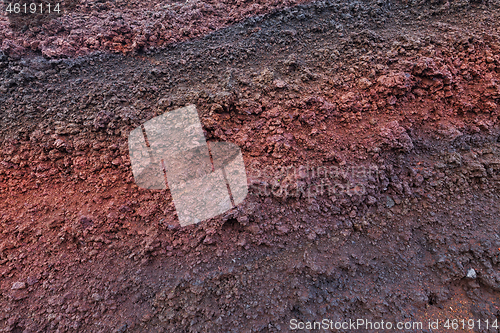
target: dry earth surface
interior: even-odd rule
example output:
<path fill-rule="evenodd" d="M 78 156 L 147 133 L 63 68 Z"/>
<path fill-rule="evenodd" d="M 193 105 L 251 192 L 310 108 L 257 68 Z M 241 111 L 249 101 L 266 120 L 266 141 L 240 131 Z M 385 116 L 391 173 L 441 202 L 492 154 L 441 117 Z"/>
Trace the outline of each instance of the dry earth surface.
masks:
<path fill-rule="evenodd" d="M 500 132 L 500 74 L 499 1 L 320 1 L 297 5 L 293 2 L 128 2 L 81 1 L 72 12 L 50 19 L 41 26 L 11 27 L 7 16 L 0 17 L 0 144 L 0 332 L 287 332 L 292 318 L 304 321 L 368 318 L 374 321 L 422 321 L 426 333 L 428 319 L 500 319 L 500 232 L 499 228 Z M 196 104 L 208 140 L 235 142 L 243 151 L 251 191 L 243 204 L 221 216 L 186 228 L 179 225 L 169 190 L 143 190 L 135 186 L 128 155 L 127 134 L 147 120 L 187 104 Z"/>

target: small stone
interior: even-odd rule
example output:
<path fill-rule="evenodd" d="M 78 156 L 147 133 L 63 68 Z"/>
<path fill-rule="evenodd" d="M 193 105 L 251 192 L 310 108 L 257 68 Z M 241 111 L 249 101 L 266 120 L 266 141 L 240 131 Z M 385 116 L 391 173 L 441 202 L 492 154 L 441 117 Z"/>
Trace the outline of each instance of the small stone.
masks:
<path fill-rule="evenodd" d="M 368 204 L 371 205 L 375 204 L 377 201 L 377 199 L 376 198 L 372 196 L 368 196 Z"/>
<path fill-rule="evenodd" d="M 105 111 L 100 111 L 96 116 L 94 120 L 94 127 L 97 129 L 105 128 L 112 119 L 112 115 L 109 113 Z"/>
<path fill-rule="evenodd" d="M 213 237 L 209 236 L 206 236 L 204 240 L 203 239 L 203 244 L 207 245 L 211 245 L 216 243 Z"/>
<path fill-rule="evenodd" d="M 286 86 L 286 82 L 282 80 L 278 79 L 277 80 L 273 80 L 275 81 L 273 82 L 275 87 L 279 89 L 285 88 Z"/>
<path fill-rule="evenodd" d="M 393 121 L 385 125 L 380 127 L 380 134 L 385 144 L 394 149 L 399 149 L 405 152 L 409 152 L 414 148 L 413 143 L 405 128 L 399 125 L 398 121 Z"/>
<path fill-rule="evenodd" d="M 157 104 L 157 107 L 163 110 L 164 110 L 169 107 L 173 104 L 171 99 L 164 97 L 159 100 Z"/>
<path fill-rule="evenodd" d="M 312 241 L 316 239 L 316 233 L 313 231 L 312 231 L 308 234 L 307 238 Z"/>
<path fill-rule="evenodd" d="M 116 157 L 116 158 L 112 160 L 111 164 L 117 166 L 121 165 L 122 164 L 122 160 L 120 156 Z"/>
<path fill-rule="evenodd" d="M 126 332 L 127 328 L 128 328 L 128 324 L 126 323 L 124 324 L 114 331 L 117 333 L 122 333 Z"/>
<path fill-rule="evenodd" d="M 276 229 L 282 234 L 287 234 L 289 231 L 289 229 L 287 225 L 279 225 L 281 226 L 277 226 Z"/>
<path fill-rule="evenodd" d="M 91 296 L 92 299 L 96 302 L 98 302 L 102 300 L 102 297 L 97 293 L 93 293 Z"/>
<path fill-rule="evenodd" d="M 19 282 L 15 282 L 12 286 L 12 290 L 17 290 L 24 289 L 26 288 L 26 284 L 25 282 L 17 281 Z"/>
<path fill-rule="evenodd" d="M 387 103 L 390 105 L 395 105 L 397 101 L 397 98 L 393 95 L 392 95 L 387 99 Z"/>
<path fill-rule="evenodd" d="M 222 113 L 224 112 L 224 108 L 219 104 L 214 104 L 211 109 L 211 112 L 218 113 Z"/>
<path fill-rule="evenodd" d="M 369 79 L 365 78 L 360 78 L 358 82 L 358 87 L 363 90 L 368 89 L 370 86 L 371 88 L 372 83 Z"/>
<path fill-rule="evenodd" d="M 466 277 L 471 279 L 475 279 L 477 278 L 477 274 L 475 270 L 472 268 L 468 270 Z"/>
<path fill-rule="evenodd" d="M 31 286 L 37 283 L 38 283 L 38 279 L 35 277 L 30 277 L 32 276 L 28 277 L 27 282 L 29 286 Z"/>
<path fill-rule="evenodd" d="M 119 208 L 119 212 L 124 213 L 132 212 L 132 209 L 127 205 L 121 205 Z"/>
<path fill-rule="evenodd" d="M 66 142 L 65 141 L 61 139 L 56 139 L 58 140 L 55 140 L 54 144 L 55 148 L 58 148 L 56 149 L 62 150 L 66 148 L 67 146 Z"/>
<path fill-rule="evenodd" d="M 256 234 L 260 232 L 260 229 L 258 225 L 257 224 L 253 224 L 248 226 L 247 227 L 246 229 L 253 234 Z"/>
<path fill-rule="evenodd" d="M 357 97 L 355 93 L 353 92 L 349 92 L 341 96 L 340 97 L 340 101 L 344 104 L 355 101 Z"/>
<path fill-rule="evenodd" d="M 388 196 L 386 201 L 386 205 L 388 208 L 392 208 L 395 204 L 394 200 L 389 196 Z"/>
<path fill-rule="evenodd" d="M 149 322 L 153 317 L 154 316 L 150 313 L 146 313 L 146 315 L 145 313 L 141 319 L 142 322 Z"/>
<path fill-rule="evenodd" d="M 79 226 L 83 228 L 84 229 L 88 228 L 93 225 L 93 218 L 90 216 L 81 216 L 78 221 L 79 222 Z"/>

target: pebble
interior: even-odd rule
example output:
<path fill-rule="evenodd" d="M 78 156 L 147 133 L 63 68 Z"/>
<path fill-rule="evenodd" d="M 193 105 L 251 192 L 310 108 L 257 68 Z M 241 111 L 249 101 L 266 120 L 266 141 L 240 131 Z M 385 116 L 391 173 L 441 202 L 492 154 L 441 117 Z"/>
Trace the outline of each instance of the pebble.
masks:
<path fill-rule="evenodd" d="M 32 286 L 33 285 L 37 283 L 38 283 L 38 279 L 35 277 L 28 277 L 27 281 L 28 285 Z"/>
<path fill-rule="evenodd" d="M 376 198 L 372 196 L 368 196 L 368 204 L 371 205 L 375 204 L 377 201 L 377 199 Z"/>
<path fill-rule="evenodd" d="M 97 293 L 93 293 L 91 296 L 92 300 L 96 302 L 98 302 L 102 300 L 102 297 Z"/>
<path fill-rule="evenodd" d="M 26 287 L 26 283 L 24 282 L 19 281 L 14 283 L 13 282 L 12 289 L 13 290 L 18 290 L 25 289 Z"/>
<path fill-rule="evenodd" d="M 392 208 L 395 204 L 395 202 L 392 198 L 388 196 L 386 201 L 386 205 L 388 208 Z"/>
<path fill-rule="evenodd" d="M 468 270 L 466 277 L 471 279 L 475 279 L 477 278 L 477 274 L 475 270 L 472 268 Z"/>
<path fill-rule="evenodd" d="M 285 88 L 286 86 L 286 82 L 282 80 L 278 79 L 279 80 L 274 80 L 274 86 L 279 89 Z"/>
<path fill-rule="evenodd" d="M 363 90 L 368 89 L 370 86 L 371 88 L 372 83 L 369 79 L 365 78 L 360 78 L 358 82 L 358 87 Z"/>
<path fill-rule="evenodd" d="M 66 146 L 67 146 L 65 141 L 61 139 L 56 139 L 58 140 L 55 140 L 54 144 L 55 148 L 56 148 L 60 150 L 62 150 L 66 148 Z"/>

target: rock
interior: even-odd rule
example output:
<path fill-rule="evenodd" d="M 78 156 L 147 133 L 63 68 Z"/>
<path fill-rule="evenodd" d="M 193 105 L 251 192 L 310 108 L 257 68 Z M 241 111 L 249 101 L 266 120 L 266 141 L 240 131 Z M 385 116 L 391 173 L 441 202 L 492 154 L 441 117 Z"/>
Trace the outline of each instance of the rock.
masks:
<path fill-rule="evenodd" d="M 332 114 L 336 115 L 337 113 L 337 107 L 336 105 L 329 102 L 325 100 L 320 108 L 321 111 L 326 113 L 328 114 Z"/>
<path fill-rule="evenodd" d="M 91 296 L 92 300 L 96 302 L 100 302 L 102 299 L 102 297 L 97 293 L 93 293 Z"/>
<path fill-rule="evenodd" d="M 472 268 L 468 270 L 466 277 L 471 279 L 475 279 L 477 278 L 477 274 L 475 270 Z"/>
<path fill-rule="evenodd" d="M 119 208 L 119 212 L 123 213 L 127 213 L 132 212 L 132 209 L 127 205 L 121 205 Z"/>
<path fill-rule="evenodd" d="M 15 282 L 12 286 L 12 290 L 19 290 L 24 289 L 26 288 L 26 284 L 25 282 L 17 281 L 19 282 Z"/>
<path fill-rule="evenodd" d="M 219 92 L 215 94 L 214 99 L 214 104 L 219 105 L 226 111 L 230 110 L 235 103 L 235 97 L 232 93 L 224 91 L 223 92 Z"/>
<path fill-rule="evenodd" d="M 20 59 L 21 55 L 25 52 L 25 48 L 19 45 L 15 42 L 13 40 L 5 39 L 5 41 L 4 39 L 0 48 L 1 49 L 9 56 L 14 59 Z"/>
<path fill-rule="evenodd" d="M 165 110 L 173 104 L 171 99 L 167 97 L 163 97 L 165 98 L 162 98 L 158 101 L 157 106 L 159 108 L 162 110 Z"/>
<path fill-rule="evenodd" d="M 375 204 L 377 201 L 377 199 L 376 198 L 372 196 L 368 196 L 367 201 L 368 204 L 371 205 Z"/>
<path fill-rule="evenodd" d="M 70 123 L 66 125 L 56 125 L 55 128 L 55 133 L 59 135 L 76 134 L 80 132 L 80 129 L 78 125 L 74 123 Z"/>
<path fill-rule="evenodd" d="M 28 276 L 27 282 L 29 286 L 36 285 L 34 284 L 38 283 L 39 280 L 35 277 L 30 276 L 29 278 Z"/>
<path fill-rule="evenodd" d="M 437 66 L 432 58 L 429 58 L 425 57 L 420 59 L 419 60 L 413 67 L 412 72 L 414 75 L 429 76 L 434 76 L 437 71 Z"/>
<path fill-rule="evenodd" d="M 118 166 L 122 164 L 122 158 L 119 156 L 117 157 L 111 161 L 111 164 L 115 166 Z"/>
<path fill-rule="evenodd" d="M 436 132 L 440 137 L 440 138 L 445 140 L 452 141 L 456 139 L 458 137 L 463 135 L 463 133 L 456 128 L 453 124 L 446 122 L 443 121 L 438 124 L 438 128 Z"/>
<path fill-rule="evenodd" d="M 275 228 L 279 231 L 280 234 L 287 234 L 289 231 L 289 229 L 287 225 L 280 225 Z"/>
<path fill-rule="evenodd" d="M 271 83 L 273 81 L 274 73 L 267 68 L 266 68 L 260 72 L 254 79 L 254 82 L 258 84 L 266 85 Z"/>
<path fill-rule="evenodd" d="M 91 227 L 93 224 L 93 218 L 90 216 L 81 216 L 78 221 L 79 223 L 78 227 L 85 229 Z"/>
<path fill-rule="evenodd" d="M 476 178 L 483 177 L 487 176 L 487 172 L 483 164 L 478 162 L 472 161 L 468 161 L 467 164 L 466 168 L 470 177 Z"/>
<path fill-rule="evenodd" d="M 386 205 L 388 208 L 392 208 L 395 204 L 395 201 L 389 196 L 388 196 L 386 201 Z"/>
<path fill-rule="evenodd" d="M 224 112 L 224 108 L 221 105 L 216 103 L 217 104 L 212 105 L 211 110 L 211 112 L 216 113 L 222 113 Z"/>
<path fill-rule="evenodd" d="M 53 167 L 48 163 L 43 163 L 39 164 L 36 168 L 36 172 L 44 172 L 49 170 Z"/>
<path fill-rule="evenodd" d="M 344 104 L 348 103 L 353 102 L 357 99 L 357 97 L 356 93 L 352 92 L 347 92 L 349 93 L 344 94 L 341 96 L 340 97 L 340 102 Z"/>
<path fill-rule="evenodd" d="M 260 232 L 260 227 L 256 224 L 252 224 L 248 226 L 247 225 L 246 230 L 247 230 L 253 234 L 256 234 Z"/>
<path fill-rule="evenodd" d="M 276 88 L 281 89 L 286 87 L 286 82 L 282 80 L 278 79 L 276 81 L 275 79 L 273 83 L 275 87 Z"/>
<path fill-rule="evenodd" d="M 65 141 L 61 139 L 56 139 L 58 140 L 55 140 L 54 144 L 55 148 L 59 149 L 60 150 L 65 150 L 67 146 L 66 142 Z"/>
<path fill-rule="evenodd" d="M 109 113 L 105 111 L 100 111 L 94 120 L 94 127 L 97 129 L 105 128 L 107 125 L 112 119 L 112 115 Z"/>
<path fill-rule="evenodd" d="M 251 115 L 249 114 L 260 114 L 262 111 L 262 105 L 254 100 L 243 99 L 238 102 L 237 107 L 237 111 L 238 109 L 241 114 Z"/>
<path fill-rule="evenodd" d="M 124 107 L 116 111 L 118 115 L 124 122 L 129 123 L 132 121 L 137 119 L 137 110 L 132 106 L 128 107 Z M 164 111 L 166 108 L 172 104 L 171 100 L 161 99 L 158 103 L 158 107 L 162 110 Z"/>
<path fill-rule="evenodd" d="M 391 148 L 396 149 L 400 149 L 405 152 L 409 152 L 414 148 L 412 140 L 407 133 L 405 128 L 399 125 L 398 121 L 392 121 L 381 128 L 380 134 L 385 144 L 386 144 Z"/>
<path fill-rule="evenodd" d="M 377 79 L 377 83 L 382 87 L 383 87 L 382 91 L 392 91 L 396 95 L 402 95 L 411 90 L 412 86 L 411 79 L 411 75 L 407 73 L 399 72 L 394 72 L 387 75 L 382 75 Z"/>
<path fill-rule="evenodd" d="M 124 324 L 115 330 L 114 332 L 118 333 L 122 333 L 126 332 L 127 328 L 128 328 L 128 324 L 126 323 Z"/>
<path fill-rule="evenodd" d="M 208 235 L 208 237 L 207 235 L 203 241 L 203 244 L 207 245 L 211 245 L 216 243 L 215 239 L 212 236 Z"/>
<path fill-rule="evenodd" d="M 315 124 L 316 114 L 312 111 L 307 111 L 300 115 L 300 120 L 312 126 Z"/>
<path fill-rule="evenodd" d="M 43 134 L 40 130 L 36 130 L 32 132 L 30 136 L 30 141 L 33 143 L 37 143 L 43 138 Z"/>
<path fill-rule="evenodd" d="M 413 67 L 412 71 L 413 75 L 432 78 L 434 77 L 441 78 L 444 84 L 448 85 L 453 81 L 453 77 L 449 70 L 446 66 L 438 66 L 432 58 L 427 58 L 423 57 Z"/>
<path fill-rule="evenodd" d="M 372 84 L 372 83 L 369 79 L 365 78 L 360 78 L 358 81 L 358 87 L 363 90 L 368 89 Z"/>

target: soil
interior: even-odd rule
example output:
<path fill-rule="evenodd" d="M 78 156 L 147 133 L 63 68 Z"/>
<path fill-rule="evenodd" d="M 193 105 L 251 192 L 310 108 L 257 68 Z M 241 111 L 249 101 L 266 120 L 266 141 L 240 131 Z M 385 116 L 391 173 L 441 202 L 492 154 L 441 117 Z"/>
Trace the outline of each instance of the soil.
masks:
<path fill-rule="evenodd" d="M 137 47 L 127 41 L 119 47 L 100 42 L 93 48 L 80 43 L 59 48 L 34 47 L 54 38 L 67 42 L 72 34 L 51 31 L 48 23 L 39 31 L 2 29 L 0 63 L 0 293 L 0 331 L 9 332 L 291 332 L 291 321 L 348 321 L 363 318 L 376 322 L 423 322 L 423 328 L 406 331 L 443 332 L 446 319 L 500 320 L 500 235 L 499 231 L 500 129 L 500 73 L 499 2 L 338 1 L 328 0 L 303 4 L 270 2 L 220 3 L 228 7 L 199 25 L 193 16 L 182 16 L 183 37 L 156 39 Z M 242 150 L 251 191 L 243 203 L 223 215 L 195 225 L 180 227 L 169 190 L 144 190 L 135 185 L 128 155 L 128 133 L 151 118 L 189 104 L 196 104 L 208 140 L 235 142 Z M 79 26 L 78 15 L 89 16 L 81 33 L 85 38 L 106 39 L 119 2 L 81 1 L 74 14 L 55 17 L 50 22 Z M 165 16 L 192 6 L 215 6 L 217 2 L 173 2 L 157 8 L 160 17 L 137 14 L 140 27 L 171 21 Z M 156 5 L 130 3 L 122 16 L 131 21 L 135 9 Z M 439 319 L 440 329 L 430 329 L 427 322 Z M 474 332 L 496 332 L 496 328 L 480 329 L 475 325 Z M 246 9 L 259 7 L 258 15 Z M 174 27 L 166 35 L 177 36 Z M 214 29 L 205 29 L 214 20 Z"/>

